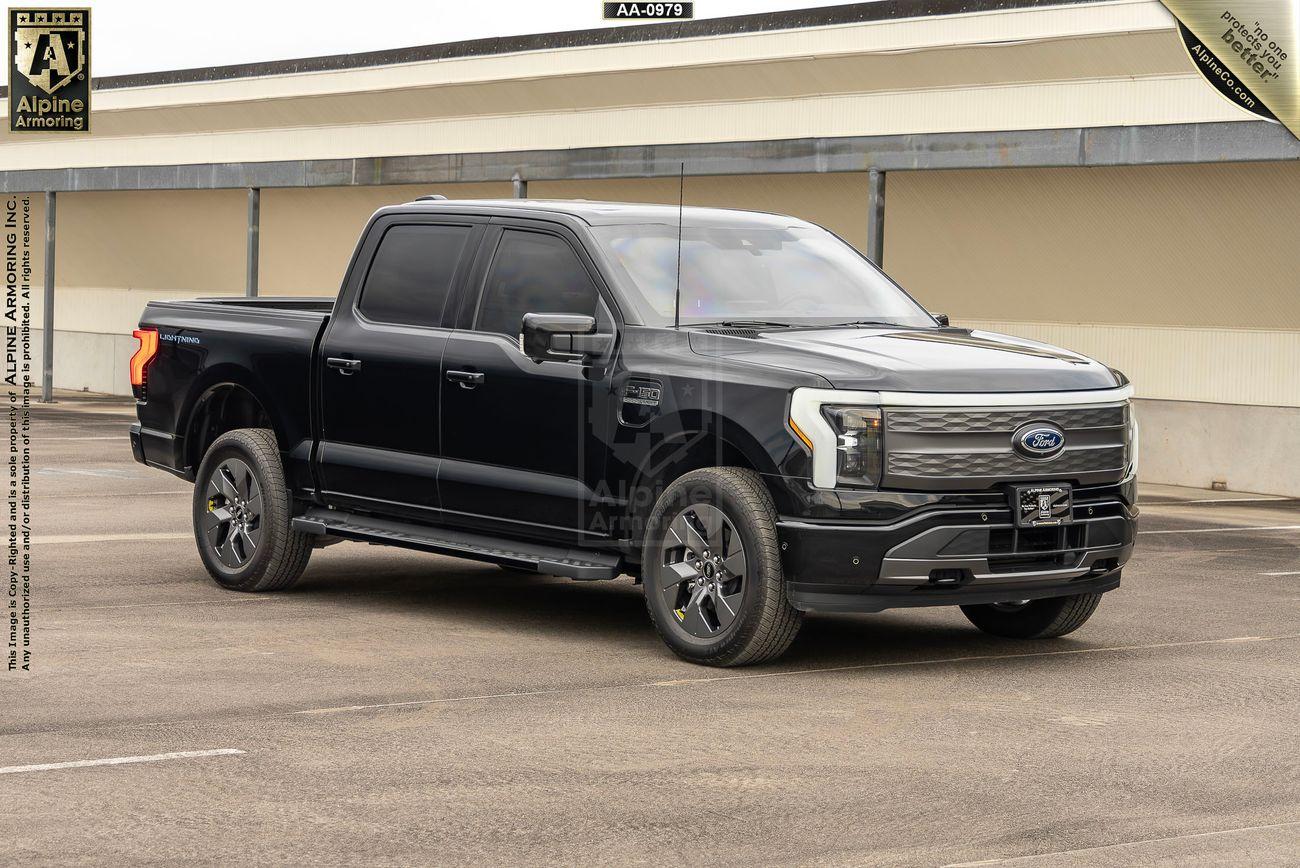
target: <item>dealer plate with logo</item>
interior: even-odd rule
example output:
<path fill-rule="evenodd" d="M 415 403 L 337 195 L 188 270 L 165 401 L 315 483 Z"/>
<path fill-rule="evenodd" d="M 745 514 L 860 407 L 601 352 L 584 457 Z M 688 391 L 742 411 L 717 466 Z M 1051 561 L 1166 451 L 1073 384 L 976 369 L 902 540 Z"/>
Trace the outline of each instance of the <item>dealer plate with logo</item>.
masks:
<path fill-rule="evenodd" d="M 1072 523 L 1072 489 L 1069 484 L 1059 485 L 1024 485 L 1012 487 L 1010 497 L 1011 507 L 1015 517 L 1016 526 L 1024 528 L 1058 526 Z"/>

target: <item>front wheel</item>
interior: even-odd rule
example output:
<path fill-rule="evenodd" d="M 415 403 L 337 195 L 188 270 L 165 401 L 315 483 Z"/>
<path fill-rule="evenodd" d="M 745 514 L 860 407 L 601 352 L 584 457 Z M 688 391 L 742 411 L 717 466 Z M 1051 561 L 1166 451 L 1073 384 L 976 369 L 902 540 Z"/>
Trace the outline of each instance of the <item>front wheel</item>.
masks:
<path fill-rule="evenodd" d="M 991 604 L 961 606 L 962 611 L 973 624 L 984 632 L 1005 638 L 1026 639 L 1043 639 L 1063 636 L 1079 628 L 1090 618 L 1101 600 L 1101 594 L 1079 594 L 1032 601 L 1017 601 Z"/>
<path fill-rule="evenodd" d="M 312 537 L 292 530 L 291 502 L 274 433 L 265 429 L 238 429 L 222 435 L 212 444 L 203 458 L 197 476 L 193 499 L 194 534 L 201 559 L 213 579 L 223 587 L 243 591 L 268 591 L 286 589 L 296 582 L 306 567 L 312 548 Z"/>
<path fill-rule="evenodd" d="M 747 665 L 775 659 L 787 650 L 801 626 L 802 615 L 787 600 L 776 532 L 776 514 L 770 495 L 760 477 L 750 469 L 712 468 L 690 472 L 672 483 L 659 498 L 651 514 L 643 549 L 644 590 L 648 612 L 660 636 L 673 651 L 688 661 L 717 666 Z"/>

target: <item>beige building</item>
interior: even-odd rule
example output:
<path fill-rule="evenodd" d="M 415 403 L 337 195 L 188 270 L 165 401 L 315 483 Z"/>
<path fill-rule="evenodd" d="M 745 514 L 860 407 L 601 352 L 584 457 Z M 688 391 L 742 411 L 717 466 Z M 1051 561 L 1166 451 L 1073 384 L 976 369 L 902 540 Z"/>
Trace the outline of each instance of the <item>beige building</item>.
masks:
<path fill-rule="evenodd" d="M 487 40 L 365 54 L 98 79 L 92 135 L 0 134 L 0 182 L 8 194 L 29 195 L 40 230 L 49 190 L 56 205 L 54 386 L 126 394 L 132 329 L 147 299 L 217 294 L 334 294 L 363 220 L 377 207 L 431 192 L 466 198 L 512 196 L 676 202 L 679 165 L 686 162 L 686 202 L 786 212 L 824 224 L 869 253 L 932 310 L 948 312 L 955 323 L 1042 339 L 1092 355 L 1126 372 L 1136 385 L 1143 432 L 1143 478 L 1152 481 L 1300 496 L 1300 142 L 1231 104 L 1200 78 L 1158 0 L 1046 3 L 1028 0 L 885 2 L 691 23 Z"/>

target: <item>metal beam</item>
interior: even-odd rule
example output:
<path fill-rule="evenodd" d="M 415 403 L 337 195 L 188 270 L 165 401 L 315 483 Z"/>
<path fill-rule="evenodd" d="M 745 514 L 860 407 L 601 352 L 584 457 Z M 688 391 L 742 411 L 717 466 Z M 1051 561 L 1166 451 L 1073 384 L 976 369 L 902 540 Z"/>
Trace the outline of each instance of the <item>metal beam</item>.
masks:
<path fill-rule="evenodd" d="M 744 34 L 991 11 L 1004 12 L 1009 10 L 1099 2 L 1095 0 L 875 0 L 826 7 L 788 10 L 693 20 L 483 38 L 446 43 L 302 58 L 96 77 L 95 92 L 118 89 L 348 70 L 401 64 L 492 56 L 529 51 L 643 43 Z M 8 94 L 0 85 L 0 99 Z"/>
<path fill-rule="evenodd" d="M 41 403 L 53 403 L 53 380 L 55 308 L 54 288 L 55 283 L 56 227 L 56 193 L 48 190 L 45 195 L 45 255 L 43 280 L 44 330 L 42 353 L 42 380 Z"/>
<path fill-rule="evenodd" d="M 258 295 L 260 241 L 260 188 L 248 188 L 248 195 L 246 274 L 246 296 L 253 297 Z"/>
<path fill-rule="evenodd" d="M 690 175 L 768 174 L 963 169 L 1139 165 L 1300 160 L 1300 142 L 1283 127 L 1260 120 L 1221 123 L 799 139 L 501 152 L 261 162 L 0 171 L 0 192 L 358 186 L 511 181 L 516 174 L 541 181 L 638 177 L 676 177 L 684 160 Z"/>
<path fill-rule="evenodd" d="M 873 168 L 868 172 L 868 225 L 866 255 L 878 266 L 883 267 L 883 258 L 886 172 Z"/>

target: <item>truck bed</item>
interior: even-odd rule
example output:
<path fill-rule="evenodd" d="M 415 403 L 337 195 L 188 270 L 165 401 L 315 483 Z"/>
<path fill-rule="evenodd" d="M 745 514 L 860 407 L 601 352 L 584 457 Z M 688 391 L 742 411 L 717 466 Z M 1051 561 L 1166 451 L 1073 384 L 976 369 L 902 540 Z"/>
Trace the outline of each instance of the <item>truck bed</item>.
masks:
<path fill-rule="evenodd" d="M 330 296 L 263 296 L 259 297 L 227 296 L 219 296 L 180 300 L 172 300 L 152 302 L 150 307 L 162 307 L 178 309 L 205 309 L 213 305 L 260 312 L 271 312 L 288 311 L 328 313 L 332 310 L 334 298 Z"/>
<path fill-rule="evenodd" d="M 190 479 L 203 449 L 202 413 L 194 409 L 210 401 L 221 401 L 234 392 L 251 397 L 266 426 L 274 429 L 285 454 L 287 472 L 300 485 L 309 484 L 308 464 L 311 445 L 312 364 L 317 345 L 335 301 L 329 297 L 226 297 L 149 302 L 140 320 L 140 327 L 159 331 L 157 355 L 149 365 L 147 383 L 138 395 L 142 448 L 146 462 Z"/>

